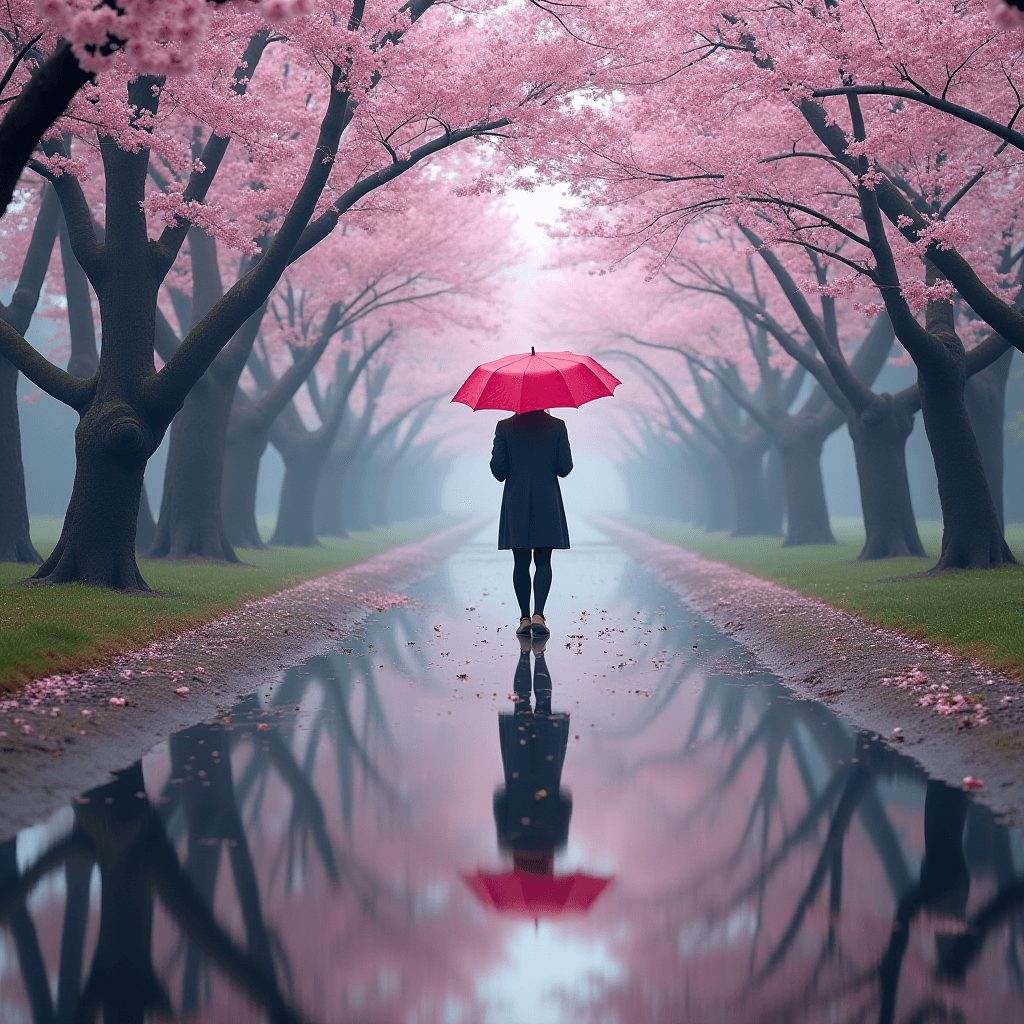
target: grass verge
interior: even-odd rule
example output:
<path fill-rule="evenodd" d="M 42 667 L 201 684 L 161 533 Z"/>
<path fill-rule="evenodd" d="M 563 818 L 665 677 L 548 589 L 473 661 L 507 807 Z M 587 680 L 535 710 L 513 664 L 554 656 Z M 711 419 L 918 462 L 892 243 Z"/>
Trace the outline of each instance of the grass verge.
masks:
<path fill-rule="evenodd" d="M 124 596 L 111 591 L 77 585 L 31 588 L 11 585 L 31 575 L 32 567 L 0 562 L 0 689 L 18 689 L 27 679 L 93 666 L 156 639 L 208 622 L 245 602 L 335 570 L 357 564 L 391 547 L 421 539 L 437 528 L 432 524 L 415 523 L 354 533 L 344 539 L 324 538 L 320 548 L 282 548 L 237 552 L 245 564 L 238 566 L 197 561 L 173 562 L 139 560 L 142 573 L 150 588 L 173 597 Z M 59 538 L 61 521 L 53 517 L 32 517 L 32 541 L 45 558 Z"/>
<path fill-rule="evenodd" d="M 929 569 L 937 560 L 941 539 L 941 523 L 921 522 L 918 527 L 929 557 L 860 562 L 856 560 L 864 540 L 863 526 L 858 518 L 834 517 L 832 523 L 838 544 L 783 548 L 779 537 L 730 538 L 726 533 L 711 533 L 674 521 L 647 522 L 646 529 L 660 539 L 745 570 L 786 587 L 858 613 L 871 621 L 895 628 L 966 657 L 976 657 L 992 668 L 1003 670 L 1018 679 L 1024 679 L 1024 567 L 966 572 L 925 579 L 893 580 Z M 1024 550 L 1024 526 L 1010 525 L 1006 539 L 1019 558 Z"/>

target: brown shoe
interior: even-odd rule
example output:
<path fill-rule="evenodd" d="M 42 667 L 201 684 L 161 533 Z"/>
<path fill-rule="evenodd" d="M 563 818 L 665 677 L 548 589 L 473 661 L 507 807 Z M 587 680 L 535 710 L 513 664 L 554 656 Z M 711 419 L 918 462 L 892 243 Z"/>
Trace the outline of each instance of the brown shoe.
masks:
<path fill-rule="evenodd" d="M 523 616 L 521 619 L 519 627 L 516 631 L 517 635 L 523 636 L 531 634 L 532 625 L 529 617 Z"/>
<path fill-rule="evenodd" d="M 546 637 L 550 635 L 550 631 L 547 626 L 543 615 L 538 614 L 534 614 L 532 620 L 531 626 L 533 635 Z"/>

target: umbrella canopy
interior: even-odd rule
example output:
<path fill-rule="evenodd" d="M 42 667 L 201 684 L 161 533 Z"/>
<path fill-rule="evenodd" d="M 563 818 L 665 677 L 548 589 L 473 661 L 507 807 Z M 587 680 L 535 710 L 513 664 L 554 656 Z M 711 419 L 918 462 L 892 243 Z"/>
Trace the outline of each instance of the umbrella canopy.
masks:
<path fill-rule="evenodd" d="M 475 410 L 486 409 L 505 410 L 517 413 L 557 407 L 578 407 L 587 402 L 611 395 L 621 382 L 590 356 L 578 355 L 568 351 L 536 353 L 531 347 L 531 353 L 511 355 L 479 366 L 469 377 L 452 400 L 466 405 Z"/>
<path fill-rule="evenodd" d="M 482 904 L 500 912 L 535 919 L 541 916 L 554 916 L 574 912 L 587 912 L 612 879 L 594 877 L 579 873 L 564 876 L 542 875 L 517 871 L 498 874 L 479 873 L 472 876 L 464 875 L 463 879 Z"/>

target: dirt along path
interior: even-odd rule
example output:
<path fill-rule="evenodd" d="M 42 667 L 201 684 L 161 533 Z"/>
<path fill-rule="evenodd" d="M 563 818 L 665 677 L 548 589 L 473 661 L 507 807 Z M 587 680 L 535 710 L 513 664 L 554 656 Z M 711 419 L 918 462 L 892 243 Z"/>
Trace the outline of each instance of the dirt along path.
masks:
<path fill-rule="evenodd" d="M 0 701 L 0 840 L 44 817 L 83 790 L 107 781 L 111 772 L 133 763 L 162 738 L 186 726 L 227 713 L 235 701 L 284 669 L 344 645 L 367 615 L 407 602 L 402 589 L 425 577 L 480 528 L 480 521 L 469 521 L 417 542 L 391 549 L 364 562 L 257 600 L 205 625 L 126 654 L 99 668 L 35 680 L 21 693 Z"/>
<path fill-rule="evenodd" d="M 893 630 L 872 625 L 856 615 L 603 518 L 594 523 L 705 619 L 740 642 L 799 696 L 820 701 L 861 728 L 871 730 L 919 762 L 930 775 L 954 785 L 978 789 L 976 796 L 1004 815 L 1008 824 L 1024 824 L 1024 684 Z"/>

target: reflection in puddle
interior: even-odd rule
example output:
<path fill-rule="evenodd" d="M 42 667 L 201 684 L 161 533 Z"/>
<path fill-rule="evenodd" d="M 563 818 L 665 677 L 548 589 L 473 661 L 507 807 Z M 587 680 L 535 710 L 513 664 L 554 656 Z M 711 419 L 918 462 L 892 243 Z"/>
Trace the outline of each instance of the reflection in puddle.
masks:
<path fill-rule="evenodd" d="M 470 544 L 415 593 L 419 605 L 382 614 L 340 651 L 285 672 L 220 720 L 186 729 L 65 811 L 0 846 L 0 1021 L 140 1021 L 161 1017 L 210 1021 L 623 1022 L 1024 1021 L 1024 841 L 960 791 L 929 780 L 914 764 L 810 702 L 796 700 L 733 643 L 690 615 L 614 548 L 594 541 L 572 552 L 575 595 L 556 593 L 549 620 L 562 628 L 540 651 L 522 650 L 492 580 L 507 576 L 505 559 L 490 551 Z"/>
<path fill-rule="evenodd" d="M 495 791 L 493 806 L 499 849 L 512 854 L 512 870 L 499 873 L 479 873 L 464 879 L 482 904 L 502 913 L 535 919 L 561 916 L 575 912 L 587 912 L 612 879 L 577 873 L 555 876 L 554 854 L 566 846 L 572 809 L 571 796 L 560 787 L 568 740 L 571 715 L 552 711 L 552 683 L 545 657 L 546 640 L 519 639 L 521 653 L 513 681 L 514 712 L 498 712 L 498 729 L 505 784 Z M 531 648 L 536 659 L 532 678 L 530 668 Z M 531 708 L 531 690 L 536 702 Z"/>

